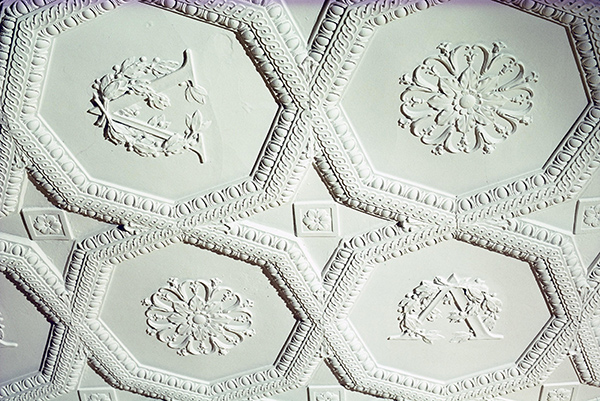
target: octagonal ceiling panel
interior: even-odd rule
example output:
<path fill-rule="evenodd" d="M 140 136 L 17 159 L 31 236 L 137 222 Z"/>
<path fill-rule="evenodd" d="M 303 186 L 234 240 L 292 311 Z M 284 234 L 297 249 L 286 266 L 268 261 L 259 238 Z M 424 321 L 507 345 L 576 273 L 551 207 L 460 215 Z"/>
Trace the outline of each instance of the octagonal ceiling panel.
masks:
<path fill-rule="evenodd" d="M 529 264 L 458 241 L 447 241 L 398 259 L 394 259 L 377 266 L 349 315 L 349 320 L 378 363 L 405 372 L 443 382 L 514 363 L 551 317 Z M 407 335 L 411 318 L 416 314 L 411 308 L 423 311 L 429 306 L 431 301 L 431 313 L 418 317 L 417 324 L 424 337 Z M 454 288 L 440 303 L 434 299 L 437 292 L 446 288 Z M 485 329 L 475 320 L 469 322 L 466 316 L 476 316 L 483 312 Z M 466 303 L 454 295 L 455 289 L 468 294 Z M 448 255 L 454 255 L 453 260 L 448 262 Z M 369 302 L 377 298 L 377 303 Z"/>
<path fill-rule="evenodd" d="M 6 130 L 28 157 L 33 176 L 59 202 L 66 201 L 70 210 L 112 221 L 117 213 L 129 217 L 115 222 L 129 224 L 136 219 L 128 213 L 136 213 L 140 223 L 161 226 L 173 224 L 173 218 L 192 219 L 187 223 L 215 219 L 234 208 L 245 215 L 283 201 L 292 189 L 297 167 L 306 164 L 306 123 L 308 98 L 303 76 L 294 61 L 306 53 L 281 4 L 247 5 L 186 7 L 172 2 L 149 5 L 124 5 L 119 1 L 88 4 L 57 2 L 45 8 L 23 3 L 12 8 L 4 23 L 5 51 L 13 68 L 25 68 L 28 72 L 7 76 L 5 102 Z M 202 40 L 195 44 L 183 36 L 184 32 Z M 30 59 L 30 64 L 17 66 L 17 57 Z M 27 42 L 10 40 L 11 35 L 28 37 Z M 140 21 L 134 24 L 124 23 L 133 15 Z M 258 36 L 259 29 L 265 29 L 271 34 Z M 18 93 L 22 84 L 27 85 L 26 93 Z M 78 64 L 70 61 L 77 54 Z M 151 32 L 143 35 L 137 28 Z M 64 90 L 72 94 L 65 98 Z"/>
<path fill-rule="evenodd" d="M 212 381 L 243 372 L 256 371 L 275 362 L 296 322 L 291 313 L 259 268 L 185 244 L 175 244 L 164 249 L 125 262 L 116 267 L 100 318 L 106 325 L 141 364 L 160 367 L 182 375 Z M 143 276 L 147 277 L 142 283 L 138 278 Z M 171 336 L 175 337 L 173 341 L 166 340 Z"/>
<path fill-rule="evenodd" d="M 381 173 L 448 193 L 458 195 L 524 175 L 541 168 L 588 104 L 575 57 L 556 58 L 556 54 L 569 54 L 572 48 L 564 27 L 501 4 L 487 1 L 475 2 L 470 0 L 450 2 L 388 23 L 376 29 L 343 96 L 341 103 L 373 168 Z M 421 65 L 435 68 L 430 81 L 426 72 L 420 71 L 411 85 L 398 83 L 404 75 L 412 82 L 414 72 Z M 470 91 L 480 97 L 472 107 L 461 107 L 460 102 Z M 466 57 L 473 57 L 473 74 L 469 83 L 465 71 L 469 73 Z M 463 130 L 465 135 L 464 150 L 457 149 Z M 493 124 L 506 131 L 506 140 L 494 129 Z M 476 46 L 472 56 L 460 46 Z M 449 87 L 440 87 L 436 81 L 437 77 L 448 83 Z M 466 32 L 456 27 L 467 24 L 471 28 Z M 536 74 L 537 79 L 529 81 L 532 72 Z M 480 136 L 474 135 L 479 125 L 481 130 Z M 432 129 L 431 134 L 422 134 L 426 129 Z M 447 57 L 443 50 L 455 54 Z M 378 106 L 364 108 L 365 103 Z M 487 155 L 484 150 L 485 145 L 490 147 Z M 412 99 L 420 103 L 410 106 Z M 404 128 L 398 126 L 398 120 L 402 121 Z"/>
<path fill-rule="evenodd" d="M 422 1 L 404 4 L 373 2 L 352 5 L 341 2 L 331 2 L 312 43 L 311 56 L 317 60 L 311 93 L 319 113 L 315 113 L 319 168 L 340 201 L 370 213 L 402 221 L 406 215 L 430 222 L 470 222 L 494 216 L 518 216 L 561 202 L 578 194 L 597 166 L 598 139 L 594 132 L 599 114 L 595 106 L 599 73 L 592 44 L 595 40 L 592 27 L 598 23 L 584 6 L 521 1 L 511 2 L 459 2 Z M 540 84 L 536 64 L 540 65 L 549 81 Z M 564 55 L 559 62 L 550 63 L 557 51 Z M 486 30 L 469 30 L 471 26 L 486 26 Z M 550 109 L 556 110 L 550 117 L 543 112 Z M 552 46 L 544 45 L 551 36 Z M 555 115 L 561 124 L 551 122 Z M 553 91 L 564 83 L 563 90 Z M 361 103 L 370 105 L 359 110 Z"/>
<path fill-rule="evenodd" d="M 256 161 L 276 114 L 278 106 L 236 37 L 231 31 L 195 21 L 190 18 L 139 4 L 125 6 L 58 36 L 52 46 L 39 114 L 91 176 L 101 181 L 115 183 L 119 186 L 173 200 L 184 198 L 247 177 Z M 189 150 L 165 154 L 166 147 L 144 145 L 136 124 L 146 124 L 154 118 L 158 134 L 164 126 L 165 135 L 182 134 L 189 128 L 185 125 L 186 115 L 193 115 L 197 110 L 200 125 L 209 124 L 206 128 L 197 128 L 202 141 L 189 141 Z M 111 98 L 104 105 L 116 120 L 113 125 L 131 131 L 119 145 L 108 140 L 106 124 L 95 124 L 102 112 L 92 100 L 99 95 L 91 86 L 105 76 L 107 81 L 102 89 Z M 143 83 L 137 90 L 152 89 L 164 95 L 168 106 L 149 104 L 144 97 L 149 92 L 127 93 Z M 171 83 L 161 84 L 159 80 L 167 71 L 179 74 Z M 114 64 L 119 68 L 128 60 L 119 80 L 112 76 Z M 114 95 L 107 92 L 108 82 L 123 86 Z M 189 55 L 183 67 L 184 50 Z M 151 66 L 153 58 L 163 59 L 155 63 Z M 139 57 L 145 57 L 147 62 L 141 62 Z"/>

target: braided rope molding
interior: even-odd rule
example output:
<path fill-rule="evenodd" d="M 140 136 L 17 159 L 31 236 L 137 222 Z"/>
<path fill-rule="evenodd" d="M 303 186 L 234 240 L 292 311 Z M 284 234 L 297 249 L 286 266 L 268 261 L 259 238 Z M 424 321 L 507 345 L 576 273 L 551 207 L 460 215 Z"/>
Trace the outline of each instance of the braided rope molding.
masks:
<path fill-rule="evenodd" d="M 393 1 L 367 2 L 354 6 L 352 2 L 333 1 L 328 4 L 328 9 L 311 46 L 310 55 L 318 64 L 311 80 L 311 105 L 314 109 L 314 131 L 321 151 L 317 153 L 316 164 L 336 200 L 349 206 L 373 215 L 390 219 L 401 220 L 406 215 L 425 221 L 443 224 L 454 224 L 455 199 L 440 192 L 427 191 L 405 182 L 382 176 L 373 171 L 342 108 L 338 105 L 343 92 L 367 45 L 377 25 L 430 7 L 443 2 L 438 0 L 409 2 Z"/>
<path fill-rule="evenodd" d="M 2 133 L 4 130 L 3 123 L 0 123 L 0 218 L 15 212 L 18 206 L 19 198 L 25 175 L 25 171 L 24 166 L 20 158 L 16 153 L 15 145 L 7 136 Z M 10 38 L 14 25 L 4 18 L 6 5 L 0 3 L 0 33 L 0 37 Z M 0 94 L 3 93 L 3 85 L 6 72 L 6 57 L 0 57 Z M 0 40 L 0 55 L 5 55 L 10 44 Z"/>
<path fill-rule="evenodd" d="M 76 247 L 67 273 L 65 286 L 72 294 L 72 324 L 88 350 L 90 363 L 110 384 L 118 388 L 152 397 L 183 400 L 226 400 L 265 396 L 289 390 L 307 382 L 319 361 L 318 352 L 322 342 L 322 334 L 316 323 L 321 317 L 322 306 L 314 293 L 321 286 L 317 276 L 298 246 L 290 241 L 247 227 L 233 225 L 218 227 L 199 227 L 184 234 L 177 230 L 143 230 L 133 233 L 120 229 L 113 229 L 81 241 Z M 273 366 L 212 382 L 166 373 L 162 370 L 139 365 L 136 360 L 99 318 L 100 312 L 113 269 L 123 261 L 181 241 L 247 262 L 259 265 L 292 311 L 297 321 L 277 361 Z"/>
<path fill-rule="evenodd" d="M 318 109 L 314 122 L 317 141 L 322 150 L 316 157 L 318 168 L 337 200 L 351 207 L 389 219 L 397 219 L 402 213 L 426 221 L 452 221 L 450 214 L 455 214 L 459 224 L 469 224 L 479 220 L 500 217 L 513 218 L 562 202 L 577 196 L 600 164 L 600 132 L 597 128 L 600 116 L 600 110 L 596 106 L 600 97 L 600 74 L 598 70 L 599 10 L 597 6 L 579 3 L 525 0 L 497 0 L 502 3 L 565 27 L 574 47 L 574 56 L 580 67 L 590 103 L 546 164 L 539 170 L 530 174 L 493 187 L 454 197 L 410 185 L 398 179 L 394 180 L 376 174 L 368 163 L 348 120 L 339 104 L 342 95 L 377 26 L 405 17 L 417 11 L 421 11 L 439 3 L 422 1 L 408 4 L 397 1 L 385 1 L 362 3 L 335 1 L 328 3 L 328 10 L 311 45 L 310 55 L 318 64 L 311 81 L 311 107 Z"/>
<path fill-rule="evenodd" d="M 68 296 L 60 275 L 35 243 L 24 239 L 6 234 L 0 234 L 0 269 L 6 276 L 51 323 L 48 343 L 42 365 L 38 372 L 4 383 L 0 388 L 0 399 L 9 401 L 49 400 L 72 390 L 76 387 L 84 367 L 86 357 L 79 339 L 68 326 L 70 319 Z"/>
<path fill-rule="evenodd" d="M 40 91 L 43 81 L 51 43 L 55 36 L 121 5 L 124 1 L 112 0 L 99 4 L 92 0 L 71 0 L 67 2 L 61 1 L 12 20 L 4 19 L 13 24 L 15 33 L 8 49 L 9 73 L 6 82 L 3 109 L 7 119 L 7 132 L 27 157 L 28 167 L 33 177 L 62 208 L 107 221 L 123 224 L 127 222 L 158 228 L 168 227 L 182 221 L 186 224 L 244 217 L 287 200 L 298 182 L 297 167 L 307 165 L 305 150 L 308 139 L 306 110 L 308 106 L 307 84 L 294 60 L 304 57 L 305 51 L 283 8 L 275 2 L 265 7 L 229 1 L 210 1 L 196 6 L 196 2 L 150 1 L 146 3 L 233 31 L 249 54 L 280 106 L 267 143 L 253 172 L 243 181 L 190 200 L 175 203 L 95 182 L 87 176 L 74 158 L 37 116 Z"/>
<path fill-rule="evenodd" d="M 598 368 L 600 361 L 600 325 L 598 324 L 600 312 L 600 259 L 598 259 L 591 265 L 588 281 L 592 287 L 590 292 L 587 294 L 581 319 L 582 323 L 577 334 L 576 345 L 576 352 L 571 358 L 576 369 L 581 382 L 591 385 L 600 386 L 600 372 Z"/>
<path fill-rule="evenodd" d="M 588 289 L 585 274 L 571 240 L 557 232 L 519 220 L 512 220 L 500 228 L 497 223 L 482 223 L 457 230 L 435 226 L 420 226 L 405 233 L 399 232 L 397 226 L 389 226 L 343 242 L 326 268 L 324 279 L 328 297 L 324 313 L 325 339 L 332 352 L 328 364 L 343 384 L 350 389 L 381 397 L 417 400 L 466 400 L 495 397 L 538 384 L 548 376 L 567 354 L 577 331 L 582 310 L 582 298 Z M 512 366 L 495 371 L 456 380 L 445 385 L 378 365 L 348 319 L 349 309 L 376 265 L 390 258 L 428 246 L 452 238 L 529 263 L 551 310 L 551 319 Z"/>
<path fill-rule="evenodd" d="M 5 217 L 17 210 L 25 177 L 25 170 L 24 165 L 16 151 L 16 147 L 11 139 L 0 133 L 0 217 Z"/>

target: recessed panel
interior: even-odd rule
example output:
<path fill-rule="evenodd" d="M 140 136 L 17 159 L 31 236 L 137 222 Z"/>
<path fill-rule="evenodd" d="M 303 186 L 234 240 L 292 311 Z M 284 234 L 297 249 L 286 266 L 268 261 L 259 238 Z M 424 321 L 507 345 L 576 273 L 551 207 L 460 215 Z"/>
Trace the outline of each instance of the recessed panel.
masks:
<path fill-rule="evenodd" d="M 253 64 L 232 32 L 144 5 L 136 4 L 122 7 L 61 34 L 54 41 L 39 114 L 92 177 L 128 188 L 175 200 L 243 179 L 249 175 L 266 138 L 277 109 L 277 105 Z"/>
<path fill-rule="evenodd" d="M 381 173 L 457 195 L 516 177 L 541 168 L 586 106 L 587 100 L 572 49 L 565 28 L 518 10 L 490 1 L 459 0 L 442 4 L 377 27 L 341 102 L 374 168 Z M 424 67 L 416 77 L 413 73 L 420 66 Z M 443 148 L 445 144 L 452 145 L 450 151 Z M 432 126 L 431 133 L 424 134 Z"/>
<path fill-rule="evenodd" d="M 0 280 L 0 362 L 0 383 L 4 383 L 24 375 L 36 373 L 40 368 L 43 359 L 50 328 L 50 324 L 38 310 L 15 288 L 14 284 L 1 275 Z"/>
<path fill-rule="evenodd" d="M 273 365 L 296 321 L 260 268 L 184 244 L 175 244 L 164 249 L 126 261 L 116 267 L 102 312 L 101 318 L 138 361 L 145 365 L 204 380 L 211 380 Z"/>
<path fill-rule="evenodd" d="M 350 320 L 378 364 L 407 373 L 435 380 L 445 381 L 514 363 L 551 316 L 528 264 L 469 244 L 452 240 L 377 265 L 350 314 Z"/>

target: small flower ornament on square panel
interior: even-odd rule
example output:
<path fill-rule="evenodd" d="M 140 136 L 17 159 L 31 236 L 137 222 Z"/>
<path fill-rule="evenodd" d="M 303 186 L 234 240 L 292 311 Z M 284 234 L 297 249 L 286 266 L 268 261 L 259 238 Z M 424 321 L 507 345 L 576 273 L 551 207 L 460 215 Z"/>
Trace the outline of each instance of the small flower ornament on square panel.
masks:
<path fill-rule="evenodd" d="M 503 52 L 504 44 L 496 41 L 490 49 L 481 44 L 452 46 L 448 43 L 443 43 L 438 46 L 439 54 L 425 59 L 411 74 L 406 74 L 400 78 L 400 84 L 407 87 L 399 96 L 402 103 L 400 109 L 401 117 L 397 123 L 403 128 L 408 128 L 413 135 L 421 139 L 422 143 L 433 146 L 433 153 L 439 155 L 445 153 L 471 153 L 481 148 L 484 154 L 491 153 L 497 145 L 516 132 L 519 125 L 528 125 L 531 121 L 531 116 L 533 91 L 530 84 L 538 79 L 536 72 L 525 73 L 525 67 L 515 57 Z"/>
<path fill-rule="evenodd" d="M 78 394 L 80 401 L 117 401 L 116 393 L 113 389 L 109 388 L 89 388 L 85 389 L 79 389 Z"/>
<path fill-rule="evenodd" d="M 576 395 L 579 384 L 575 383 L 558 383 L 556 384 L 551 384 L 543 385 L 541 390 L 540 397 L 540 401 L 576 401 Z"/>
<path fill-rule="evenodd" d="M 314 202 L 298 202 L 293 204 L 294 221 L 296 236 L 301 237 L 307 237 L 316 236 L 325 237 L 336 236 L 338 232 L 338 222 L 336 205 L 331 202 L 316 203 Z"/>
<path fill-rule="evenodd" d="M 148 327 L 147 332 L 171 348 L 176 349 L 180 356 L 218 353 L 220 355 L 225 355 L 243 340 L 253 335 L 251 309 L 253 302 L 234 292 L 229 288 L 221 286 L 219 279 L 203 280 L 186 280 L 181 282 L 175 278 L 170 278 L 167 286 L 159 288 L 154 294 L 142 301 L 143 305 L 148 307 L 146 313 Z"/>
<path fill-rule="evenodd" d="M 309 394 L 309 401 L 345 401 L 345 396 L 344 389 L 340 386 L 309 386 L 308 390 Z"/>
<path fill-rule="evenodd" d="M 34 209 L 24 209 L 21 213 L 24 222 L 29 235 L 32 240 L 68 240 L 72 238 L 70 227 L 68 223 L 67 217 L 64 211 L 52 208 L 36 208 Z"/>

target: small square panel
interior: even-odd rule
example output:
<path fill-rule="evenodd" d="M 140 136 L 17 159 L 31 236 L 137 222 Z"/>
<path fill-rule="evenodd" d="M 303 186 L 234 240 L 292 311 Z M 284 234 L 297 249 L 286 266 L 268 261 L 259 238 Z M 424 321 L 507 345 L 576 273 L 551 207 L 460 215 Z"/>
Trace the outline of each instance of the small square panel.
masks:
<path fill-rule="evenodd" d="M 79 401 L 117 401 L 116 392 L 111 388 L 105 387 L 107 388 L 91 388 L 79 389 L 78 391 Z"/>
<path fill-rule="evenodd" d="M 21 211 L 22 217 L 29 235 L 32 240 L 68 240 L 72 239 L 72 235 L 65 211 L 52 208 L 36 208 L 34 209 L 25 209 Z"/>
<path fill-rule="evenodd" d="M 576 211 L 575 215 L 574 232 L 576 234 L 584 233 L 589 231 L 600 230 L 600 198 L 589 198 L 587 199 L 580 199 L 577 203 Z"/>
<path fill-rule="evenodd" d="M 345 390 L 340 386 L 309 386 L 308 389 L 309 397 L 309 401 L 345 401 Z"/>
<path fill-rule="evenodd" d="M 577 383 L 557 383 L 555 384 L 546 384 L 542 386 L 541 391 L 540 397 L 539 401 L 576 401 L 576 395 L 579 384 Z"/>
<path fill-rule="evenodd" d="M 299 202 L 293 204 L 294 222 L 296 236 L 301 237 L 333 237 L 338 235 L 338 222 L 337 207 L 335 203 L 331 202 Z"/>

